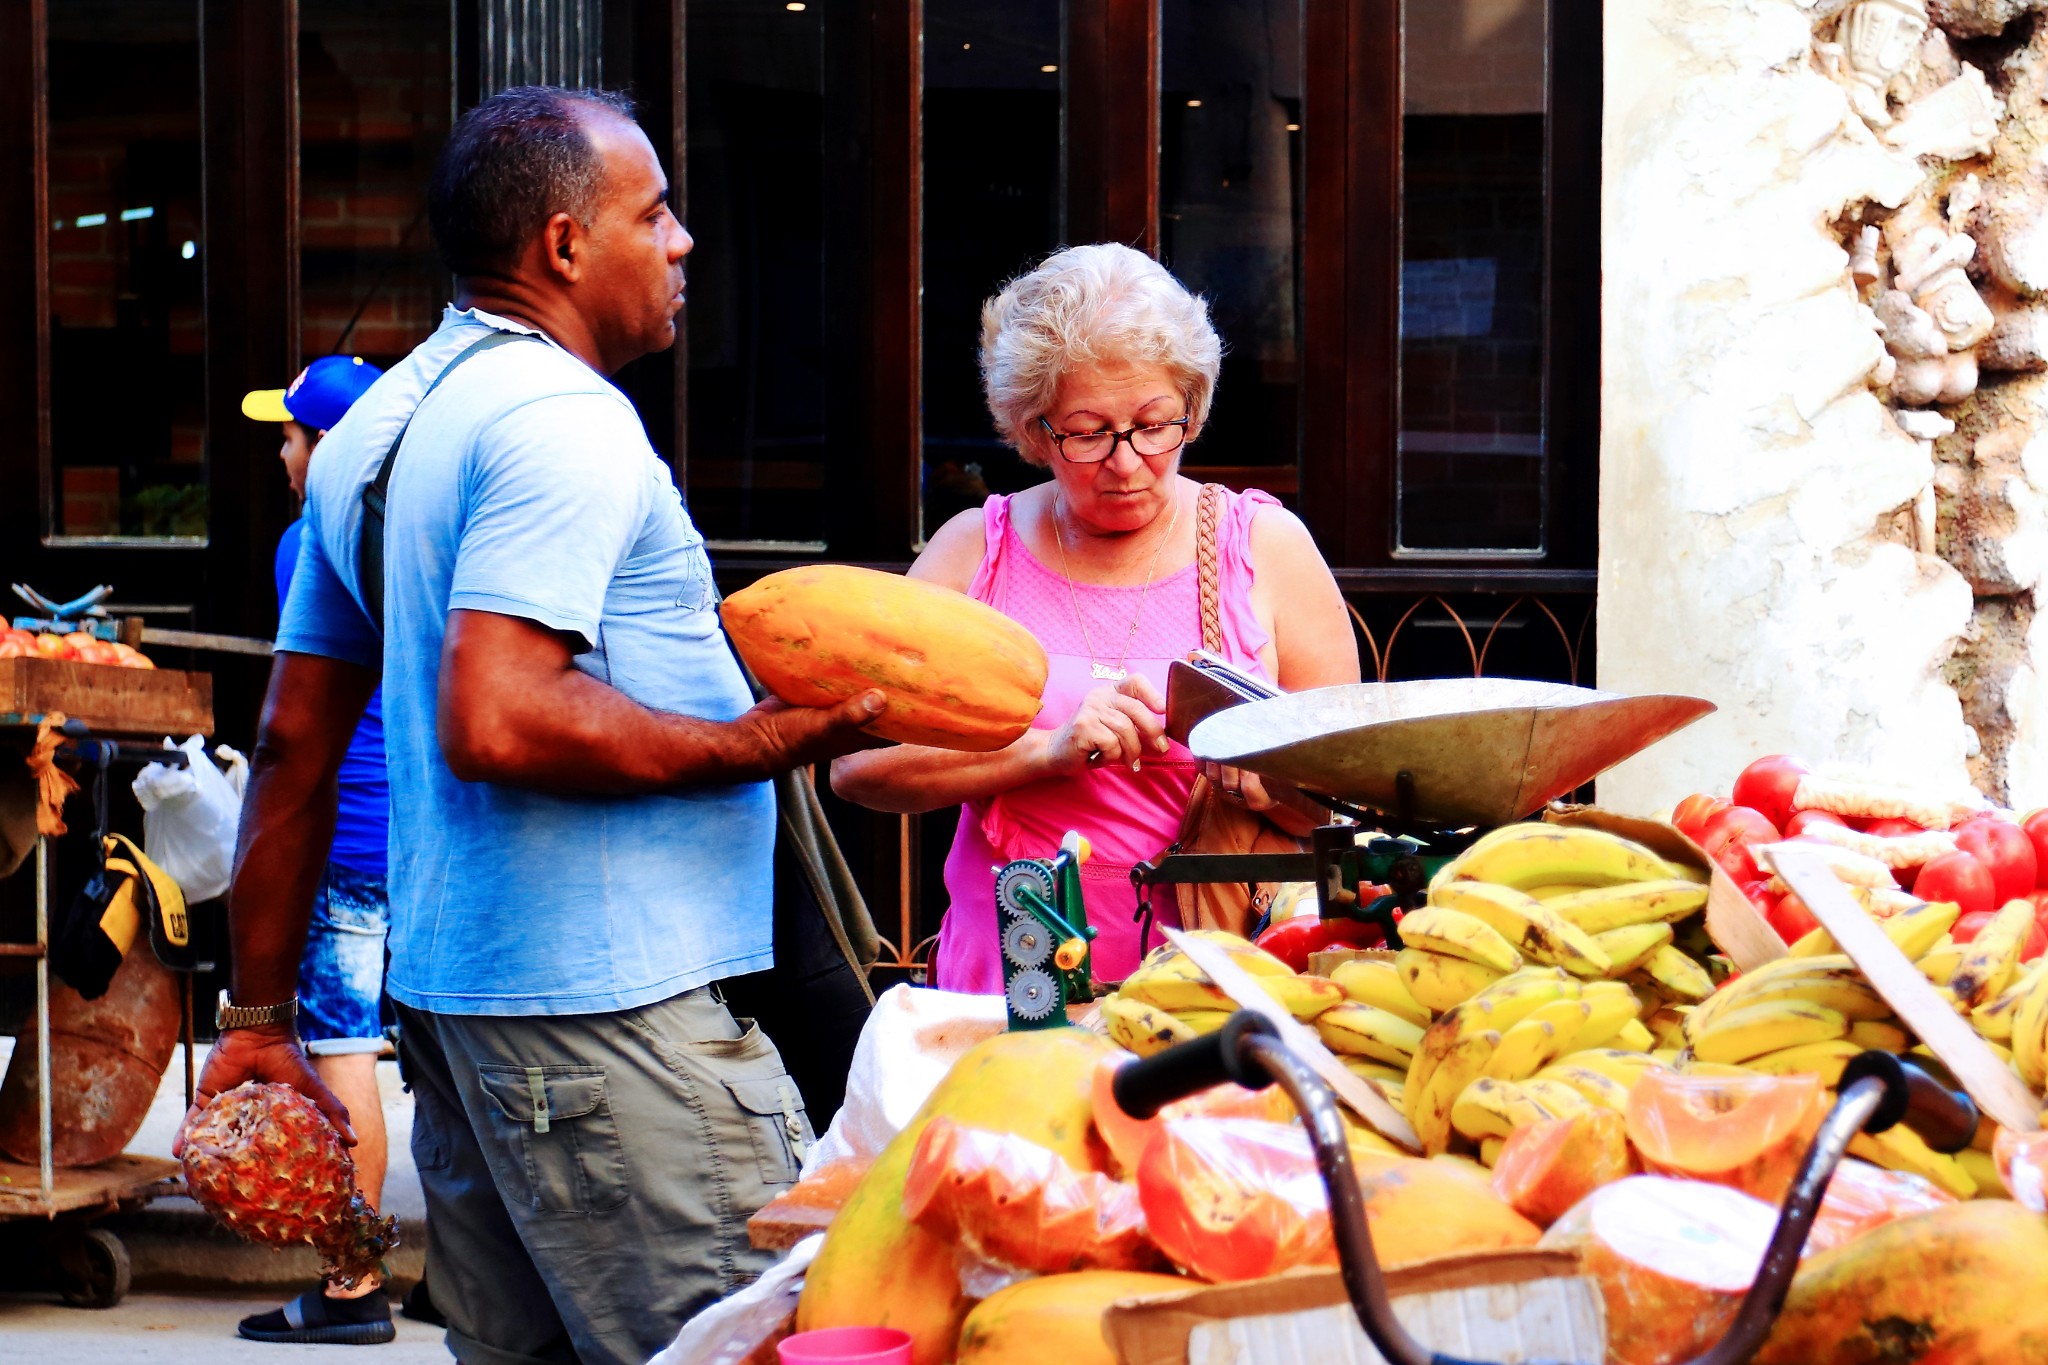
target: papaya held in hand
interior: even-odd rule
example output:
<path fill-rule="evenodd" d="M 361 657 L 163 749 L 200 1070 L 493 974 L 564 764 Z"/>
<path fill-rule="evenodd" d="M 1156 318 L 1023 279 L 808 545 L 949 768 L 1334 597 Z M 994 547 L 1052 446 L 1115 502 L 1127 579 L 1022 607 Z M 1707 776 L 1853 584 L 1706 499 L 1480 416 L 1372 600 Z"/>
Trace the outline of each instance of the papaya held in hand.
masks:
<path fill-rule="evenodd" d="M 1023 626 L 965 594 L 917 579 L 851 566 L 813 565 L 772 573 L 726 599 L 720 607 L 723 623 L 742 661 L 777 698 L 793 705 L 829 707 L 872 687 L 884 691 L 888 706 L 867 732 L 884 739 L 961 751 L 989 753 L 1021 737 L 1039 711 L 1049 665 L 1043 648 Z"/>

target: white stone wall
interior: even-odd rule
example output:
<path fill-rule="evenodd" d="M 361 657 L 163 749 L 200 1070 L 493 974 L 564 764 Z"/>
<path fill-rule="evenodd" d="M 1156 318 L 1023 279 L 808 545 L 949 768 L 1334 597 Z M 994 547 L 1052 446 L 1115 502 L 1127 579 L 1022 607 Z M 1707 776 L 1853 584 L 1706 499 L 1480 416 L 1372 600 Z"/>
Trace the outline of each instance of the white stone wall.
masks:
<path fill-rule="evenodd" d="M 1938 489 L 1935 443 L 1902 430 L 1888 388 L 1903 374 L 1868 303 L 1881 287 L 1852 277 L 1846 241 L 1922 199 L 1949 145 L 1920 159 L 1882 140 L 1816 51 L 1843 7 L 1839 0 L 1632 0 L 1607 4 L 1603 191 L 1603 397 L 1598 685 L 1620 691 L 1681 691 L 1709 697 L 1721 711 L 1600 780 L 1603 804 L 1654 812 L 1692 789 L 1725 790 L 1740 766 L 1768 751 L 1876 765 L 1907 780 L 1947 786 L 1983 772 L 1983 745 L 1952 676 L 1977 614 L 1971 581 L 1939 554 L 1928 489 Z M 2018 731 L 2048 729 L 2030 671 L 2013 669 L 2005 689 Z M 2034 787 L 2048 781 L 2039 757 L 2003 760 Z M 1909 147 L 1945 134 L 1922 123 Z M 1926 434 L 1940 424 L 1909 417 Z"/>

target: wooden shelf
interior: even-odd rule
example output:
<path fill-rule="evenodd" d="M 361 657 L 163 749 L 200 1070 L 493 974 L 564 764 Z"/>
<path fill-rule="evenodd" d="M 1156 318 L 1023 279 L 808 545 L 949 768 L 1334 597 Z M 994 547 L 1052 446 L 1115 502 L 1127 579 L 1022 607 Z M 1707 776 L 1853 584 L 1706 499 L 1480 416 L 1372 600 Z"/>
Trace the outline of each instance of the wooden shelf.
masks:
<path fill-rule="evenodd" d="M 94 1207 L 112 1208 L 123 1201 L 170 1192 L 168 1188 L 154 1191 L 150 1187 L 181 1176 L 180 1163 L 164 1158 L 126 1153 L 89 1167 L 61 1168 L 54 1172 L 54 1195 L 46 1206 L 40 1197 L 40 1179 L 37 1166 L 0 1159 L 0 1217 L 41 1216 Z"/>
<path fill-rule="evenodd" d="M 56 711 L 85 723 L 96 735 L 153 738 L 214 733 L 211 674 L 162 669 L 139 669 L 45 659 L 0 658 L 0 727 L 35 724 L 45 715 Z"/>

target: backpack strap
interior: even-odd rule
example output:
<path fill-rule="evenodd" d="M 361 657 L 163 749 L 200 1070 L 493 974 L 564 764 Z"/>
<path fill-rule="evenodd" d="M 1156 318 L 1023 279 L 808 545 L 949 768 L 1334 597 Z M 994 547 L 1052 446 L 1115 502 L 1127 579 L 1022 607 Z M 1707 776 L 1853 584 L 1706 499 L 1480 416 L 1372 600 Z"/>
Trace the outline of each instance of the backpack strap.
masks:
<path fill-rule="evenodd" d="M 445 379 L 472 357 L 502 344 L 525 339 L 541 340 L 531 334 L 493 330 L 491 334 L 474 342 L 452 359 L 429 385 L 387 451 L 372 482 L 362 492 L 363 516 L 357 557 L 359 593 L 365 610 L 381 633 L 384 625 L 384 538 L 388 489 L 398 452 L 419 409 Z"/>

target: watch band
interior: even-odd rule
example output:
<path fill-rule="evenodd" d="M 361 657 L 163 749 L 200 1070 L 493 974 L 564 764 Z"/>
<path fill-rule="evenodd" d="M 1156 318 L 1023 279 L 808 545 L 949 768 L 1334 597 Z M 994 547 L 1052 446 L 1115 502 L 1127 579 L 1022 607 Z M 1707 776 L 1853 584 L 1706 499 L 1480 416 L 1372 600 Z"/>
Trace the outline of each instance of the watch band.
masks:
<path fill-rule="evenodd" d="M 228 990 L 222 990 L 218 999 L 215 1020 L 218 1031 L 282 1023 L 293 1023 L 298 1012 L 299 1002 L 296 995 L 285 1002 L 261 1006 L 240 1006 L 232 1003 Z"/>

